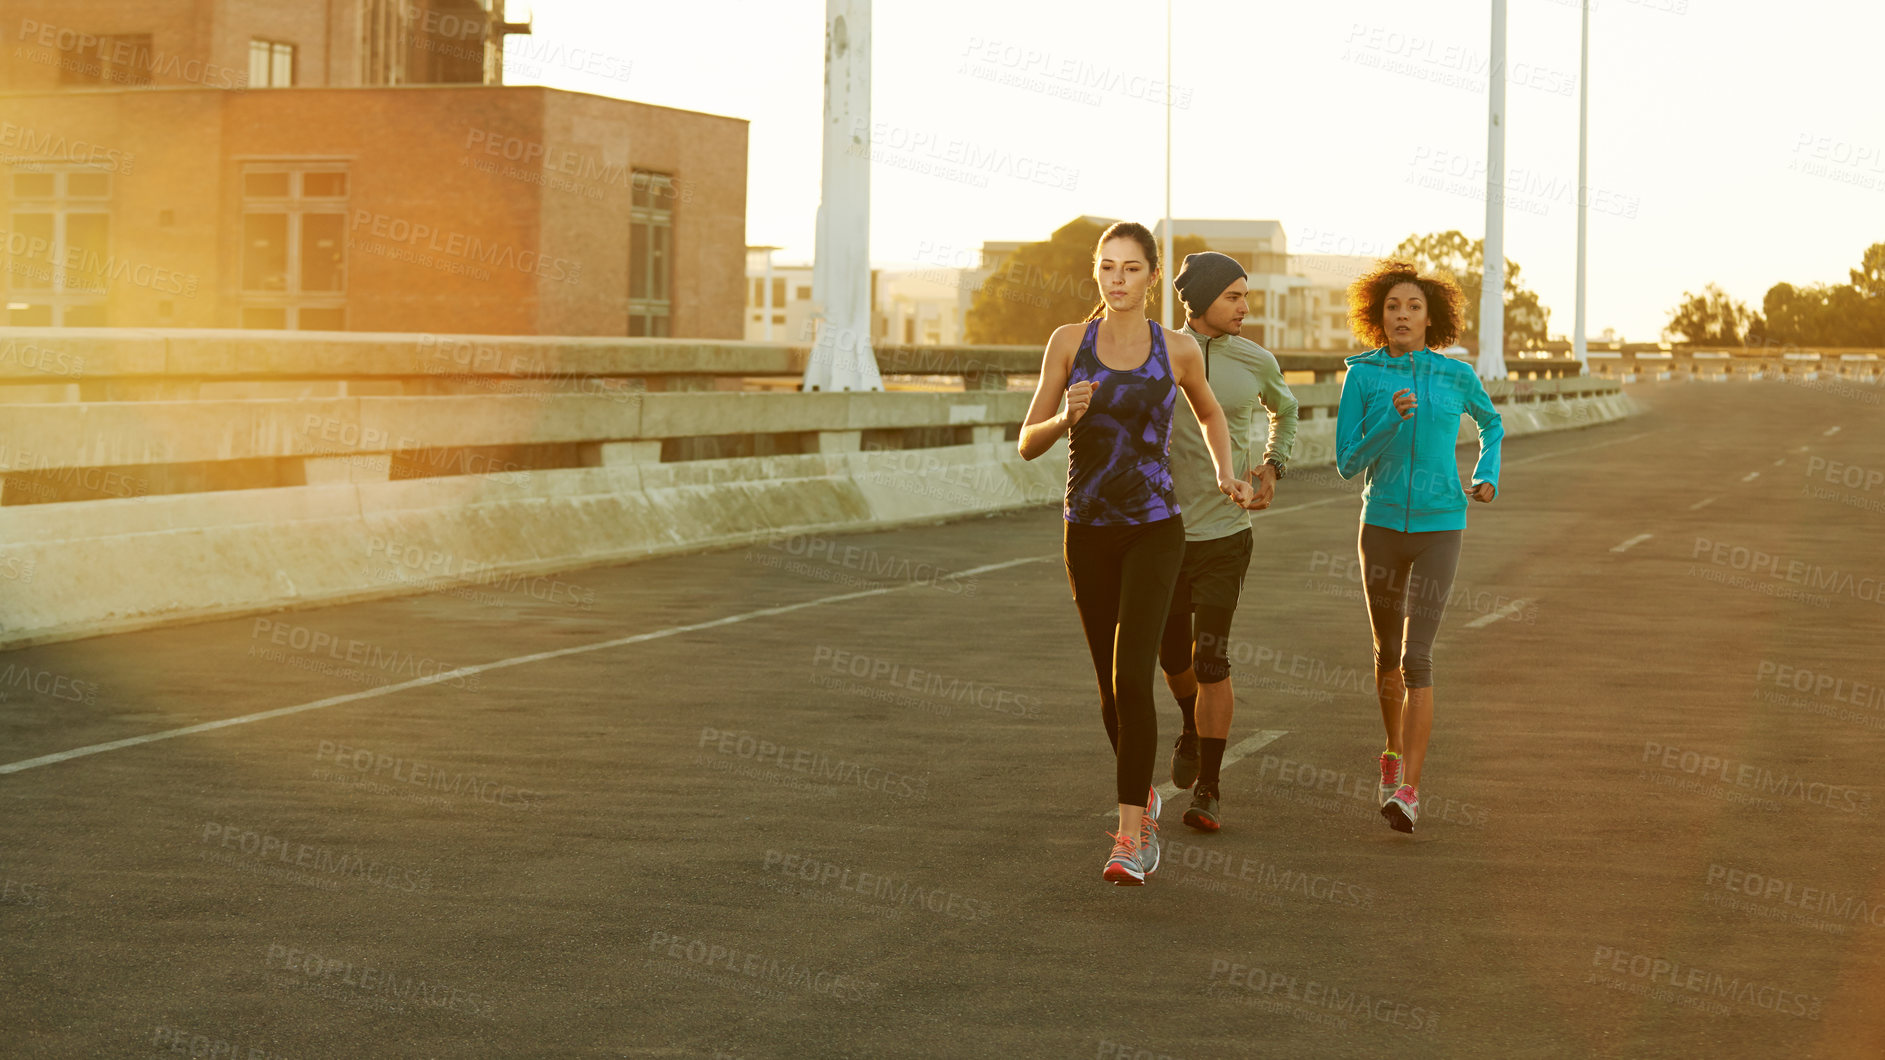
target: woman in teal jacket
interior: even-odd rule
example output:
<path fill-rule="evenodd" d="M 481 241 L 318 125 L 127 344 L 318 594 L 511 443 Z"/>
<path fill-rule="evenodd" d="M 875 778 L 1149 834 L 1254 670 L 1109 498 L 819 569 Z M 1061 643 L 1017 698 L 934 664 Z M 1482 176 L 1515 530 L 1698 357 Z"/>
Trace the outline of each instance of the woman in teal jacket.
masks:
<path fill-rule="evenodd" d="M 1472 367 L 1432 351 L 1456 342 L 1464 299 L 1450 279 L 1419 276 L 1413 264 L 1384 260 L 1348 288 L 1351 331 L 1377 349 L 1348 358 L 1336 426 L 1336 467 L 1344 478 L 1362 477 L 1364 484 L 1359 549 L 1375 652 L 1375 675 L 1387 746 L 1380 756 L 1382 814 L 1397 831 L 1412 832 L 1418 816 L 1418 785 L 1433 718 L 1432 646 L 1457 567 L 1468 499 L 1490 503 L 1497 495 L 1502 420 Z M 1477 423 L 1480 452 L 1469 486 L 1461 486 L 1455 454 L 1462 412 Z"/>

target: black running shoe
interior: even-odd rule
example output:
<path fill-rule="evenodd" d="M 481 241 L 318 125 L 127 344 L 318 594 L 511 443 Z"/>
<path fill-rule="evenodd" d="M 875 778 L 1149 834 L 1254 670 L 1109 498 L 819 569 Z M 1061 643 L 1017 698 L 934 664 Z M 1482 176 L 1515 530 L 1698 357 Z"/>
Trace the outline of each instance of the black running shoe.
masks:
<path fill-rule="evenodd" d="M 1183 824 L 1199 831 L 1214 832 L 1220 829 L 1219 810 L 1219 798 L 1216 791 L 1199 790 L 1194 792 L 1190 806 L 1183 815 Z"/>
<path fill-rule="evenodd" d="M 1175 744 L 1171 761 L 1171 779 L 1174 786 L 1181 790 L 1189 789 L 1196 781 L 1200 770 L 1199 737 L 1195 730 L 1182 731 Z"/>

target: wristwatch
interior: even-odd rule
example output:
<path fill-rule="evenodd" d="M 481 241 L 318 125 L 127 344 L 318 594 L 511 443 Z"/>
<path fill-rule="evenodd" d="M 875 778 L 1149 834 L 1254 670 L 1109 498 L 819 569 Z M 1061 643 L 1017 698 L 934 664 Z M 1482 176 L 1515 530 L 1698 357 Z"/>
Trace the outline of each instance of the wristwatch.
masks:
<path fill-rule="evenodd" d="M 1275 469 L 1275 477 L 1279 480 L 1283 479 L 1286 475 L 1286 469 L 1283 464 L 1278 461 L 1273 457 L 1269 457 L 1263 462 Z"/>

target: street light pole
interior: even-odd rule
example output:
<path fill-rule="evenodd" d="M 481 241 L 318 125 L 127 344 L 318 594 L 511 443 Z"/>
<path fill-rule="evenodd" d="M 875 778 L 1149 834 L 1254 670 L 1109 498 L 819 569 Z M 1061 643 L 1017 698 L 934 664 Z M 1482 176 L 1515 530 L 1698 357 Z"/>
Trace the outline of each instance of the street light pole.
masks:
<path fill-rule="evenodd" d="M 1480 307 L 1478 373 L 1482 378 L 1505 379 L 1507 375 L 1503 349 L 1503 216 L 1506 29 L 1507 0 L 1492 0 L 1491 23 L 1491 42 L 1486 190 L 1486 210 L 1482 289 Z"/>
<path fill-rule="evenodd" d="M 1588 102 L 1589 0 L 1583 0 L 1579 89 L 1580 93 L 1578 183 L 1576 259 L 1576 293 L 1573 350 L 1581 374 L 1588 374 L 1586 323 L 1587 258 L 1586 236 L 1588 200 Z"/>
<path fill-rule="evenodd" d="M 1171 202 L 1172 168 L 1172 0 L 1167 0 L 1167 33 L 1165 93 L 1165 201 L 1162 250 L 1163 278 L 1160 291 L 1163 327 L 1169 329 L 1173 328 L 1175 294 L 1169 281 L 1175 274 L 1172 260 L 1173 226 Z"/>

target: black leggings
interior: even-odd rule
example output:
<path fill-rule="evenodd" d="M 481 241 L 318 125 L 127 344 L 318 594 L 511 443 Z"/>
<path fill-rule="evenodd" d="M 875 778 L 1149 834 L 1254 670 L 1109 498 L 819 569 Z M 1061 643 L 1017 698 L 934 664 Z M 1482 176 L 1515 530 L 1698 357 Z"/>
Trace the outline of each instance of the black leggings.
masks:
<path fill-rule="evenodd" d="M 1160 649 L 1160 667 L 1166 674 L 1177 675 L 1190 668 L 1200 684 L 1215 684 L 1229 679 L 1231 670 L 1229 659 L 1229 635 L 1235 609 L 1194 603 L 1188 582 L 1181 578 L 1174 590 L 1172 603 L 1162 634 Z"/>
<path fill-rule="evenodd" d="M 1456 572 L 1463 533 L 1459 530 L 1406 533 L 1363 523 L 1359 539 L 1369 617 L 1373 636 L 1377 679 L 1396 668 L 1402 671 L 1405 688 L 1425 688 L 1433 686 L 1432 647 Z"/>
<path fill-rule="evenodd" d="M 1102 719 L 1116 756 L 1117 802 L 1127 805 L 1145 806 L 1154 769 L 1158 738 L 1152 683 L 1162 631 L 1186 545 L 1181 517 L 1176 516 L 1155 522 L 1125 526 L 1095 526 L 1066 522 L 1063 551 L 1070 583 L 1092 659 L 1101 696 Z"/>

